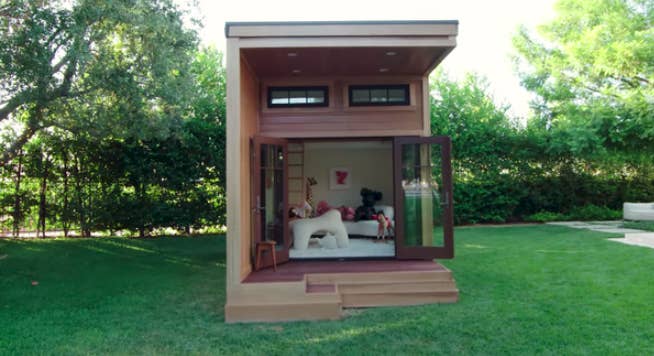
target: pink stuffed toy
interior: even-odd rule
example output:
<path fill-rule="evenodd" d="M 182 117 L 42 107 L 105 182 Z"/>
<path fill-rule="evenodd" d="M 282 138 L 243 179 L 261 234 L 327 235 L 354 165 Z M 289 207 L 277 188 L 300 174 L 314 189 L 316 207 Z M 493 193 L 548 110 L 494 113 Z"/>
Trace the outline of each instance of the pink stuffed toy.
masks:
<path fill-rule="evenodd" d="M 317 216 L 321 216 L 328 211 L 333 209 L 337 210 L 341 213 L 341 217 L 343 221 L 350 221 L 354 220 L 355 212 L 354 208 L 350 207 L 342 206 L 338 208 L 330 206 L 325 200 L 319 202 L 317 206 L 316 211 Z"/>
<path fill-rule="evenodd" d="M 354 208 L 350 207 L 342 206 L 339 209 L 341 213 L 342 219 L 344 221 L 350 221 L 354 220 L 355 216 L 355 212 Z"/>
<path fill-rule="evenodd" d="M 317 216 L 321 216 L 322 215 L 328 211 L 332 209 L 333 209 L 327 202 L 323 200 L 324 201 L 320 201 L 317 206 L 316 211 Z"/>

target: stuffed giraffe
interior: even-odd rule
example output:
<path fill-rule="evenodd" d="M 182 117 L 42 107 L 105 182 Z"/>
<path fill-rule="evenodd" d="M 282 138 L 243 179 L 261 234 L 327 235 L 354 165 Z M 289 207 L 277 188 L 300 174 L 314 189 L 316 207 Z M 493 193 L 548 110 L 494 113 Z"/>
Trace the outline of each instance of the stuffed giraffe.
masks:
<path fill-rule="evenodd" d="M 313 206 L 313 197 L 312 186 L 317 184 L 317 182 L 314 177 L 309 177 L 307 178 L 306 187 L 306 193 L 305 200 L 312 208 Z"/>

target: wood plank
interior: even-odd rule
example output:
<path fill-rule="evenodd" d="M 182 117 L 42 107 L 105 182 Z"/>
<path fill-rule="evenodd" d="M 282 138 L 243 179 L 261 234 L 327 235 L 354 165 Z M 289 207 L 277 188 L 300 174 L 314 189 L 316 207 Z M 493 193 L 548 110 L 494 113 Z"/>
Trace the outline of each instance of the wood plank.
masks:
<path fill-rule="evenodd" d="M 394 272 L 354 273 L 330 273 L 308 274 L 306 279 L 310 283 L 332 283 L 341 284 L 361 282 L 391 282 L 412 281 L 416 282 L 443 281 L 451 280 L 451 272 L 447 271 L 438 272 L 412 271 L 406 272 Z"/>
<path fill-rule="evenodd" d="M 227 39 L 227 49 L 226 54 L 227 66 L 226 70 L 227 88 L 226 111 L 227 116 L 226 129 L 226 190 L 227 196 L 240 197 L 242 189 L 241 184 L 241 173 L 240 164 L 242 152 L 240 142 L 241 135 L 240 116 L 240 56 L 238 44 L 238 39 Z M 240 242 L 242 234 L 241 227 L 245 225 L 243 220 L 249 220 L 241 215 L 241 205 L 242 199 L 227 199 L 227 223 L 230 228 L 227 232 L 226 241 L 226 289 L 228 301 L 231 293 L 237 290 L 241 279 L 241 247 Z"/>
<path fill-rule="evenodd" d="M 225 320 L 228 323 L 243 322 L 273 322 L 286 321 L 309 320 L 336 320 L 342 318 L 342 306 L 338 303 L 300 303 L 298 304 L 272 305 L 235 305 L 229 304 L 225 305 Z"/>
<path fill-rule="evenodd" d="M 372 294 L 344 294 L 342 297 L 342 303 L 343 307 L 367 307 L 390 306 L 419 305 L 423 304 L 446 303 L 454 303 L 458 301 L 458 291 L 456 292 L 438 292 L 416 293 L 404 293 L 392 294 L 386 293 Z"/>
<path fill-rule="evenodd" d="M 306 293 L 310 294 L 311 293 L 336 293 L 337 289 L 335 284 L 307 284 L 306 289 Z"/>
<path fill-rule="evenodd" d="M 355 283 L 338 283 L 338 291 L 342 294 L 371 294 L 386 293 L 390 294 L 399 293 L 426 292 L 450 292 L 457 291 L 455 282 L 451 280 L 445 280 L 443 281 L 410 281 L 378 283 L 363 282 Z"/>
<path fill-rule="evenodd" d="M 364 23 L 322 23 L 318 22 L 308 23 L 227 23 L 227 37 L 301 37 L 343 36 L 347 37 L 358 36 L 368 36 L 372 37 L 385 36 L 449 36 L 458 34 L 458 23 L 454 21 L 440 21 L 429 23 L 408 22 Z"/>
<path fill-rule="evenodd" d="M 241 48 L 301 48 L 324 47 L 394 47 L 398 48 L 415 47 L 449 48 L 456 46 L 456 36 L 407 37 L 395 36 L 393 37 L 379 37 L 375 38 L 365 37 L 351 37 L 347 38 L 331 37 L 307 37 L 285 38 L 241 38 L 240 41 Z"/>

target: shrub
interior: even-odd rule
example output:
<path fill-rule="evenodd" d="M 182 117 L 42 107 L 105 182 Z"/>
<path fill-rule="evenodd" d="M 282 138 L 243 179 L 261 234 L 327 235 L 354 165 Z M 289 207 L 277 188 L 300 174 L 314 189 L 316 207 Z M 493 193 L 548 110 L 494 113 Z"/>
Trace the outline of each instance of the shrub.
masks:
<path fill-rule="evenodd" d="M 525 217 L 525 221 L 534 222 L 540 222 L 561 221 L 566 220 L 566 216 L 563 214 L 552 212 L 546 211 L 542 211 L 535 214 L 530 215 Z"/>
<path fill-rule="evenodd" d="M 614 210 L 604 206 L 598 206 L 590 204 L 582 207 L 576 207 L 572 209 L 568 215 L 571 220 L 614 220 L 622 218 L 622 210 Z"/>

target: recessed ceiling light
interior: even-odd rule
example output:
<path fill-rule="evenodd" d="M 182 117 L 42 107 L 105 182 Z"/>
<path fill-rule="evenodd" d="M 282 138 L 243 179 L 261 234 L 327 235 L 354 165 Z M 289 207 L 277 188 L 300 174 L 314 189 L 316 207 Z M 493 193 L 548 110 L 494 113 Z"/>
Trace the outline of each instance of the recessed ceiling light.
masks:
<path fill-rule="evenodd" d="M 295 52 L 289 52 L 287 53 L 288 57 L 296 57 L 299 55 Z"/>
<path fill-rule="evenodd" d="M 301 70 L 299 69 L 293 69 L 292 72 L 293 74 L 297 74 L 301 73 Z"/>
<path fill-rule="evenodd" d="M 385 53 L 387 57 L 388 56 L 393 56 L 397 55 L 397 52 L 393 51 L 389 51 Z"/>
<path fill-rule="evenodd" d="M 389 71 L 389 69 L 387 68 L 379 68 L 379 72 L 384 73 Z"/>

